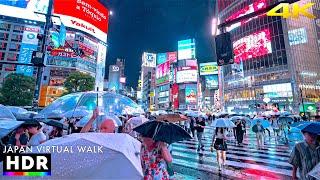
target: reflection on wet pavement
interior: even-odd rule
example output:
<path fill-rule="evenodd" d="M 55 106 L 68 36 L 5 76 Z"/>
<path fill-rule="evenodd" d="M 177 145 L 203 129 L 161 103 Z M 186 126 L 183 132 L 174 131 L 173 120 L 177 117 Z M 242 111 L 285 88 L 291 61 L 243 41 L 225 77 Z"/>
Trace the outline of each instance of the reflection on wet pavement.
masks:
<path fill-rule="evenodd" d="M 174 169 L 176 173 L 175 179 L 205 179 L 203 180 L 210 179 L 290 179 L 291 177 L 292 166 L 288 163 L 289 155 L 294 144 L 285 144 L 281 142 L 276 142 L 273 136 L 265 138 L 265 145 L 261 150 L 257 149 L 255 135 L 253 132 L 247 131 L 247 134 L 244 138 L 243 145 L 239 146 L 236 144 L 233 136 L 229 137 L 228 144 L 227 159 L 226 166 L 219 174 L 216 158 L 216 152 L 210 152 L 211 139 L 212 135 L 212 128 L 208 127 L 205 131 L 203 139 L 205 150 L 197 152 L 197 140 L 191 140 L 173 144 Z"/>

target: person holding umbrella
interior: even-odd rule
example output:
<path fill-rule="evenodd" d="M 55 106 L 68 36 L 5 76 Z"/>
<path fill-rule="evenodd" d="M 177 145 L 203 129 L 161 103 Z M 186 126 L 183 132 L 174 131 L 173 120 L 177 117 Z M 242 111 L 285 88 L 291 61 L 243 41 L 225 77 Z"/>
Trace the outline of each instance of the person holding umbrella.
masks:
<path fill-rule="evenodd" d="M 189 118 L 190 120 L 190 130 L 193 138 L 195 138 L 195 118 L 190 116 Z"/>
<path fill-rule="evenodd" d="M 22 146 L 26 146 L 29 140 L 29 137 L 27 133 L 26 134 L 26 130 L 25 127 L 21 126 L 10 136 L 8 143 L 10 145 L 21 147 Z"/>
<path fill-rule="evenodd" d="M 160 141 L 155 141 L 151 138 L 146 137 L 142 137 L 141 156 L 142 167 L 144 175 L 144 180 L 162 179 L 164 180 L 169 179 L 169 175 L 167 169 L 167 162 L 170 163 L 172 162 L 172 157 L 165 143 Z"/>
<path fill-rule="evenodd" d="M 264 127 L 262 125 L 260 120 L 258 120 L 256 124 L 252 127 L 252 130 L 255 134 L 256 132 L 256 137 L 257 141 L 258 149 L 261 149 L 264 143 L 263 140 Z"/>
<path fill-rule="evenodd" d="M 101 123 L 99 127 L 99 132 L 106 133 L 115 133 L 115 129 L 116 129 L 115 125 L 112 119 L 104 119 Z M 99 110 L 97 107 L 94 111 L 92 116 L 85 126 L 81 129 L 80 133 L 84 133 L 89 131 L 91 128 L 93 123 L 99 115 Z"/>
<path fill-rule="evenodd" d="M 319 138 L 320 132 L 320 124 L 312 123 L 307 126 L 301 130 L 304 136 L 304 141 L 296 144 L 294 148 L 291 153 L 289 161 L 290 164 L 293 165 L 292 176 L 293 179 L 298 179 L 297 176 L 297 170 L 299 170 L 300 178 L 303 180 L 311 180 L 315 179 L 308 175 L 309 172 L 319 163 L 320 163 L 320 146 L 318 141 L 317 143 L 317 135 Z"/>
<path fill-rule="evenodd" d="M 240 144 L 241 146 L 243 139 L 245 126 L 241 120 L 242 119 L 238 119 L 236 123 L 235 122 L 236 128 L 235 126 L 236 134 L 236 138 L 239 146 Z"/>

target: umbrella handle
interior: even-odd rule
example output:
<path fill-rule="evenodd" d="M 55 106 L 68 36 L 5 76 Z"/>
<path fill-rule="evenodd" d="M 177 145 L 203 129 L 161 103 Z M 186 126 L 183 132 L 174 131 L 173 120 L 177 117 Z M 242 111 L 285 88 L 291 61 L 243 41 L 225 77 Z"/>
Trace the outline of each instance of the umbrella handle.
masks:
<path fill-rule="evenodd" d="M 159 126 L 161 126 L 161 124 L 157 124 L 157 126 L 154 133 L 152 137 L 153 140 L 154 138 L 157 134 L 159 132 L 160 128 Z"/>

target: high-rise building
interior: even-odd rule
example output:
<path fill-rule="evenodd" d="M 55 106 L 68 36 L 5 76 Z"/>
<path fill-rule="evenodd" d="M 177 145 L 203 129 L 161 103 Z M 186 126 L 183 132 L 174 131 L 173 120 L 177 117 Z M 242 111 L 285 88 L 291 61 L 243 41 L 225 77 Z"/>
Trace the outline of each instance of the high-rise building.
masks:
<path fill-rule="evenodd" d="M 153 78 L 155 73 L 156 63 L 156 54 L 152 53 L 144 52 L 142 56 L 141 71 L 140 79 L 141 81 L 141 96 L 142 108 L 148 111 L 154 107 L 155 103 L 155 81 Z"/>
<path fill-rule="evenodd" d="M 231 33 L 233 46 L 235 64 L 224 66 L 223 71 L 224 106 L 228 111 L 243 112 L 248 112 L 263 111 L 275 106 L 281 110 L 305 112 L 309 114 L 315 114 L 320 101 L 320 77 L 319 28 L 316 22 L 319 17 L 319 1 L 312 7 L 312 11 L 318 18 L 312 19 L 302 16 L 298 18 L 291 18 L 285 19 L 281 17 L 272 17 L 261 14 L 249 19 L 248 18 L 224 28 Z M 218 16 L 221 23 L 230 21 L 248 14 L 253 13 L 266 8 L 278 2 L 277 0 L 256 0 L 234 1 L 224 1 L 218 1 Z M 316 1 L 306 0 L 297 1 L 300 5 Z"/>
<path fill-rule="evenodd" d="M 65 1 L 61 0 L 57 0 L 53 1 L 53 15 L 52 19 L 53 25 L 50 29 L 47 38 L 43 36 L 44 30 L 45 16 L 36 13 L 38 12 L 46 14 L 49 6 L 49 1 L 45 0 L 34 3 L 30 1 L 0 1 L 0 62 L 0 85 L 8 73 L 14 72 L 21 73 L 28 76 L 35 76 L 36 72 L 34 67 L 18 65 L 14 63 L 30 63 L 32 52 L 40 49 L 41 44 L 36 35 L 41 35 L 46 39 L 46 43 L 45 50 L 46 54 L 45 63 L 46 67 L 43 68 L 43 74 L 41 80 L 41 86 L 39 104 L 41 106 L 46 106 L 58 97 L 62 95 L 64 91 L 63 84 L 67 76 L 74 71 L 80 71 L 95 77 L 95 90 L 102 91 L 104 80 L 107 35 L 108 29 L 108 9 L 97 1 L 93 1 L 83 0 L 81 4 L 74 0 L 68 1 L 68 9 L 65 8 Z M 87 16 L 79 16 L 79 14 L 83 14 L 81 6 L 89 6 L 95 9 L 95 11 L 85 11 L 91 14 Z M 53 34 L 59 34 L 59 40 L 55 41 L 48 37 L 54 37 Z M 61 26 L 65 27 L 65 35 L 61 30 Z M 59 43 L 65 40 L 65 45 Z"/>

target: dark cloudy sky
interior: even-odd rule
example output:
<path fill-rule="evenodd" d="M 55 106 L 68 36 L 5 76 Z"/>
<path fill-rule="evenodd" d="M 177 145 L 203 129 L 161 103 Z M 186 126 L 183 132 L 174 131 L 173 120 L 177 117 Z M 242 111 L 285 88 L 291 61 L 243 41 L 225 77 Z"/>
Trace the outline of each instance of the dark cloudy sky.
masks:
<path fill-rule="evenodd" d="M 114 63 L 117 57 L 124 58 L 126 62 L 125 74 L 127 77 L 127 84 L 136 88 L 141 64 L 141 56 L 144 51 L 159 53 L 177 50 L 177 41 L 188 38 L 196 38 L 196 55 L 199 62 L 212 61 L 213 57 L 211 30 L 211 19 L 213 15 L 214 0 L 100 0 L 108 6 L 114 13 L 109 22 L 108 43 L 109 46 L 107 58 L 107 70 L 109 65 Z"/>

